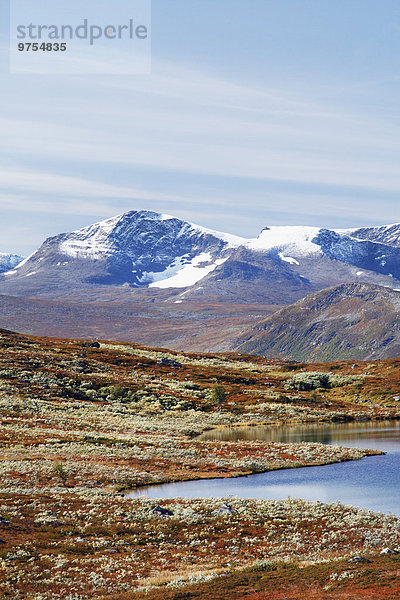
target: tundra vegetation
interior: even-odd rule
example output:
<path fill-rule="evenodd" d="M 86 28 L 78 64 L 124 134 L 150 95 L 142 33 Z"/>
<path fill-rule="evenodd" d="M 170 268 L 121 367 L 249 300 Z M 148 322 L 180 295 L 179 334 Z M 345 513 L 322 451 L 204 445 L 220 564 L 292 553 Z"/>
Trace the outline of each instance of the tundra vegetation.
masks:
<path fill-rule="evenodd" d="M 400 521 L 396 518 L 346 506 L 290 499 L 279 501 L 226 499 L 151 500 L 141 496 L 133 500 L 122 495 L 126 490 L 156 483 L 212 477 L 230 477 L 277 469 L 358 459 L 375 451 L 332 447 L 314 443 L 297 444 L 249 441 L 219 442 L 197 439 L 200 432 L 225 425 L 303 423 L 344 420 L 400 418 L 399 391 L 400 359 L 362 363 L 294 364 L 235 354 L 185 354 L 108 341 L 90 345 L 81 341 L 28 337 L 1 330 L 0 335 L 0 597 L 9 600 L 107 600 L 200 598 L 250 600 L 296 598 L 399 598 Z M 350 557 L 363 556 L 371 562 L 349 562 Z"/>

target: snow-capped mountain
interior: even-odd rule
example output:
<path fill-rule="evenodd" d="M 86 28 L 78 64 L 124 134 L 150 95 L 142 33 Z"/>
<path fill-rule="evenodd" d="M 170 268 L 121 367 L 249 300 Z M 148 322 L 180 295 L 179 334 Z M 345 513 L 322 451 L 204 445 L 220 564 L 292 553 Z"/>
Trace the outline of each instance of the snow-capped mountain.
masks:
<path fill-rule="evenodd" d="M 67 234 L 63 234 L 47 239 L 40 248 L 16 267 L 3 276 L 3 286 L 7 291 L 15 286 L 19 289 L 32 289 L 39 283 L 42 291 L 67 286 L 78 286 L 82 284 L 122 285 L 136 287 L 146 286 L 158 288 L 169 287 L 186 287 L 194 284 L 226 260 L 232 249 L 241 245 L 245 240 L 239 237 L 210 230 L 181 220 L 174 217 L 148 211 L 130 211 L 123 214 Z"/>
<path fill-rule="evenodd" d="M 1 253 L 0 254 L 0 273 L 2 273 L 14 268 L 24 259 L 20 256 L 15 254 Z"/>
<path fill-rule="evenodd" d="M 15 295 L 64 295 L 85 288 L 104 290 L 104 287 L 159 290 L 169 293 L 176 303 L 201 298 L 235 303 L 260 302 L 287 304 L 323 288 L 345 282 L 361 281 L 400 289 L 400 225 L 349 230 L 337 230 L 314 227 L 266 227 L 257 238 L 247 239 L 211 230 L 168 215 L 143 210 L 128 212 L 70 233 L 61 234 L 48 239 L 37 251 L 14 268 L 0 276 L 0 293 Z"/>
<path fill-rule="evenodd" d="M 216 268 L 202 280 L 183 293 L 186 300 L 196 297 L 212 295 L 242 302 L 261 301 L 282 304 L 293 302 L 312 292 L 345 282 L 364 282 L 394 288 L 400 288 L 400 248 L 375 241 L 360 239 L 348 231 L 341 232 L 317 227 L 287 226 L 265 227 L 257 238 L 247 240 L 244 245 L 234 250 L 226 262 Z"/>

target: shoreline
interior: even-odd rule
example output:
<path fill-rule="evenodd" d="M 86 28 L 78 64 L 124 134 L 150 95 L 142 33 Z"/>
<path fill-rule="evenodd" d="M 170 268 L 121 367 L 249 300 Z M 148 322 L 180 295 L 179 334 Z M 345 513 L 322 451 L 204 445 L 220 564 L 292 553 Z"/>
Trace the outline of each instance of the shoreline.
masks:
<path fill-rule="evenodd" d="M 337 560 L 356 554 L 376 556 L 387 547 L 400 548 L 400 522 L 398 518 L 335 503 L 228 499 L 234 511 L 220 514 L 221 499 L 165 499 L 161 502 L 175 513 L 162 519 L 152 512 L 156 503 L 153 499 L 127 497 L 120 492 L 173 482 L 247 477 L 268 471 L 327 465 L 383 454 L 380 450 L 349 448 L 313 443 L 238 441 L 225 442 L 200 440 L 199 433 L 222 427 L 306 425 L 400 419 L 400 407 L 391 407 L 391 397 L 397 393 L 400 367 L 398 360 L 359 365 L 360 379 L 347 378 L 348 365 L 340 363 L 332 371 L 342 373 L 341 386 L 311 396 L 311 392 L 289 392 L 285 386 L 293 374 L 257 358 L 197 355 L 183 356 L 181 369 L 157 363 L 163 350 L 139 349 L 116 343 L 83 350 L 82 341 L 29 337 L 0 332 L 0 595 L 7 600 L 14 600 L 15 594 L 42 600 L 64 600 L 72 591 L 81 600 L 135 600 L 139 598 L 169 599 L 177 590 L 200 588 L 204 598 L 218 599 L 214 592 L 215 579 L 209 584 L 201 579 L 221 568 L 235 587 L 241 577 L 253 577 L 246 566 L 293 561 Z M 224 386 L 227 400 L 222 407 L 214 404 L 212 392 L 216 384 Z M 333 585 L 336 564 L 332 563 L 321 580 L 321 587 Z M 397 559 L 388 557 L 382 567 L 382 578 Z M 278 565 L 277 572 L 284 582 L 286 571 Z M 358 568 L 341 565 L 340 574 Z M 330 370 L 330 365 L 309 367 Z M 360 377 L 368 369 L 372 377 Z"/>

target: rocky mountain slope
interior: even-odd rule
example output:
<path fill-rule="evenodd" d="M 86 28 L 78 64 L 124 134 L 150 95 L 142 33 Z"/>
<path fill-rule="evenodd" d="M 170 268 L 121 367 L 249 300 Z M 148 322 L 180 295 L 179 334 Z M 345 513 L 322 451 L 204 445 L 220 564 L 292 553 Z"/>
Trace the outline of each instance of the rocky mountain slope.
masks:
<path fill-rule="evenodd" d="M 400 224 L 393 224 L 391 225 L 361 228 L 347 231 L 348 234 L 359 239 L 363 239 L 398 247 L 400 246 Z"/>
<path fill-rule="evenodd" d="M 215 296 L 232 301 L 236 298 L 239 302 L 269 302 L 279 304 L 287 304 L 295 301 L 312 292 L 345 282 L 357 282 L 362 281 L 391 288 L 400 287 L 400 248 L 370 240 L 357 239 L 348 233 L 312 227 L 266 227 L 257 238 L 249 240 L 242 246 L 233 250 L 227 260 L 216 268 L 202 280 L 183 293 L 186 300 L 202 297 Z"/>
<path fill-rule="evenodd" d="M 400 356 L 400 292 L 374 285 L 359 283 L 350 283 L 333 287 L 311 295 L 275 313 L 257 325 L 240 340 L 237 349 L 242 352 L 268 356 L 280 356 L 296 360 L 319 361 L 350 359 L 372 359 Z"/>

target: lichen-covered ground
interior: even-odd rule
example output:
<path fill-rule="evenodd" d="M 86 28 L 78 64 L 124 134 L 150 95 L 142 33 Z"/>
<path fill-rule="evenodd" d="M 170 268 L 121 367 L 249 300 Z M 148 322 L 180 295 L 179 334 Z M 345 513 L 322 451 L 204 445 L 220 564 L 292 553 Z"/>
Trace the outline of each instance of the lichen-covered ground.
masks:
<path fill-rule="evenodd" d="M 246 441 L 228 442 L 200 441 L 196 436 L 206 429 L 229 424 L 307 422 L 400 417 L 398 403 L 400 361 L 306 365 L 271 362 L 255 356 L 181 354 L 110 342 L 89 347 L 80 341 L 25 337 L 2 331 L 0 340 L 0 597 L 5 599 L 62 600 L 153 598 L 220 598 L 225 588 L 224 599 L 301 598 L 339 598 L 357 585 L 368 594 L 374 588 L 394 595 L 400 571 L 397 554 L 379 555 L 384 548 L 400 549 L 400 525 L 398 519 L 335 504 L 307 503 L 300 500 L 270 501 L 223 499 L 159 501 L 171 514 L 152 513 L 158 502 L 141 498 L 134 500 L 121 496 L 123 490 L 140 485 L 195 478 L 236 476 L 273 469 L 362 458 L 374 452 L 320 445 Z M 373 562 L 348 563 L 349 557 L 361 554 Z M 293 588 L 289 595 L 280 595 L 278 580 Z M 351 596 L 355 598 L 392 598 L 388 595 Z"/>
<path fill-rule="evenodd" d="M 13 544 L 2 556 L 0 567 L 2 574 L 1 592 L 3 598 L 63 599 L 100 598 L 137 598 L 162 590 L 162 594 L 176 591 L 194 583 L 209 583 L 232 574 L 236 570 L 265 571 L 288 562 L 300 562 L 303 566 L 329 560 L 332 568 L 325 582 L 326 589 L 335 589 L 349 578 L 359 582 L 363 571 L 371 563 L 349 563 L 348 558 L 357 555 L 372 556 L 372 565 L 385 547 L 396 548 L 400 546 L 400 524 L 398 519 L 340 505 L 296 500 L 274 501 L 228 499 L 177 500 L 160 503 L 173 514 L 162 517 L 153 512 L 155 503 L 147 499 L 131 500 L 119 497 L 81 498 L 65 492 L 49 496 L 39 495 L 15 495 L 3 499 L 0 509 L 9 523 L 2 526 L 3 535 Z M 337 572 L 335 560 L 344 556 L 348 557 L 342 563 L 339 579 L 331 575 Z M 396 555 L 389 557 L 393 569 L 400 565 Z"/>

